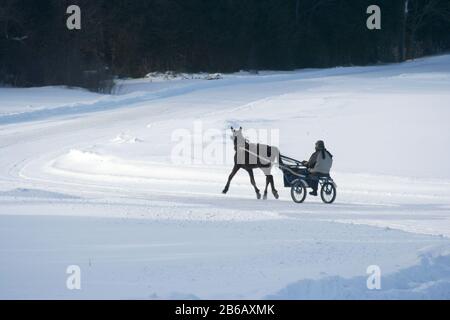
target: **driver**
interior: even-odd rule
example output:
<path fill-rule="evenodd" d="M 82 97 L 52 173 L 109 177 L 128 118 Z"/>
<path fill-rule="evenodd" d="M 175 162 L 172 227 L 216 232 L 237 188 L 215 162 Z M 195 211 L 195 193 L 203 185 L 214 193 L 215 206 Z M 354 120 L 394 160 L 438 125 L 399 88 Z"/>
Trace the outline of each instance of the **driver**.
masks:
<path fill-rule="evenodd" d="M 315 149 L 316 150 L 310 157 L 309 161 L 303 161 L 302 164 L 307 167 L 309 172 L 312 179 L 308 179 L 308 185 L 312 188 L 312 192 L 310 192 L 310 195 L 317 196 L 318 182 L 319 184 L 318 177 L 329 177 L 330 172 L 333 162 L 333 156 L 325 147 L 324 141 L 320 140 L 316 142 Z"/>

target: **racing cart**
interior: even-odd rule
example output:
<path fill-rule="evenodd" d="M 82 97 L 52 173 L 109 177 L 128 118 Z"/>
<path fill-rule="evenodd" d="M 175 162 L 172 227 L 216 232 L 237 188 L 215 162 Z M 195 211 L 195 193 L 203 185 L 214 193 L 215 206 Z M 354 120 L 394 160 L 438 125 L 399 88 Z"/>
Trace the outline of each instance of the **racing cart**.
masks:
<path fill-rule="evenodd" d="M 308 169 L 303 165 L 301 161 L 297 160 L 282 155 L 280 156 L 281 162 L 279 166 L 283 173 L 284 181 L 284 186 L 291 188 L 291 196 L 293 201 L 297 203 L 302 203 L 305 201 L 307 194 L 307 189 L 310 188 L 308 183 L 314 180 L 318 180 L 320 191 L 320 195 L 323 202 L 327 204 L 330 204 L 334 202 L 336 198 L 337 192 L 336 193 L 337 186 L 330 175 L 323 175 L 319 176 L 311 175 Z"/>

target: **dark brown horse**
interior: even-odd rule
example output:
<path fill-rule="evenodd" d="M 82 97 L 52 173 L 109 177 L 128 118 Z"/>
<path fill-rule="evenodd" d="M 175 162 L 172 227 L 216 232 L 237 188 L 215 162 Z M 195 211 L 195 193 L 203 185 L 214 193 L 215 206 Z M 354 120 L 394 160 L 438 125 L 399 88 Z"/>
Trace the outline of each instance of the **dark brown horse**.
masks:
<path fill-rule="evenodd" d="M 266 176 L 266 185 L 264 195 L 264 199 L 267 199 L 268 189 L 269 184 L 271 185 L 272 193 L 277 200 L 279 197 L 277 190 L 275 188 L 273 176 L 271 174 L 271 170 L 276 161 L 281 162 L 279 149 L 276 147 L 260 144 L 254 144 L 245 139 L 242 132 L 242 126 L 239 130 L 235 130 L 232 126 L 231 130 L 233 134 L 232 138 L 234 142 L 235 155 L 234 158 L 234 166 L 223 191 L 225 195 L 228 191 L 232 180 L 236 173 L 241 169 L 243 169 L 247 171 L 250 177 L 250 181 L 254 188 L 258 199 L 261 198 L 260 190 L 257 188 L 253 173 L 253 169 L 260 168 Z"/>

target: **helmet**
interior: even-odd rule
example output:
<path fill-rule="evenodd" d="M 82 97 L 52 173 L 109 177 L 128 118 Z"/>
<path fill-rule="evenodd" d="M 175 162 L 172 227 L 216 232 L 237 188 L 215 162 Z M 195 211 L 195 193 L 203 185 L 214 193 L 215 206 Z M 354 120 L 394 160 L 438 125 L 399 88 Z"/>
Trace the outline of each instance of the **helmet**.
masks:
<path fill-rule="evenodd" d="M 315 146 L 316 148 L 316 150 L 323 150 L 325 149 L 325 145 L 324 141 L 320 140 L 318 141 L 317 141 Z"/>

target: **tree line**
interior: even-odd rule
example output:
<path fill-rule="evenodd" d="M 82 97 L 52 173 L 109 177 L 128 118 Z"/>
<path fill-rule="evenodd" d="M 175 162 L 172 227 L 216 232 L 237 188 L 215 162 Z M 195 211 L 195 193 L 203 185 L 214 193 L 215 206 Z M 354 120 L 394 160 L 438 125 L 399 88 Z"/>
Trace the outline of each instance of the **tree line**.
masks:
<path fill-rule="evenodd" d="M 85 87 L 100 92 L 108 87 L 113 77 L 140 77 L 152 71 L 209 72 L 231 72 L 241 70 L 275 69 L 279 70 L 397 62 L 426 55 L 440 53 L 450 49 L 450 0 L 196 0 L 1 0 L 0 5 L 0 83 L 18 86 L 64 85 Z M 81 8 L 82 30 L 68 30 L 66 26 L 66 8 L 74 4 Z M 381 8 L 382 30 L 368 30 L 366 8 L 374 3 Z"/>

